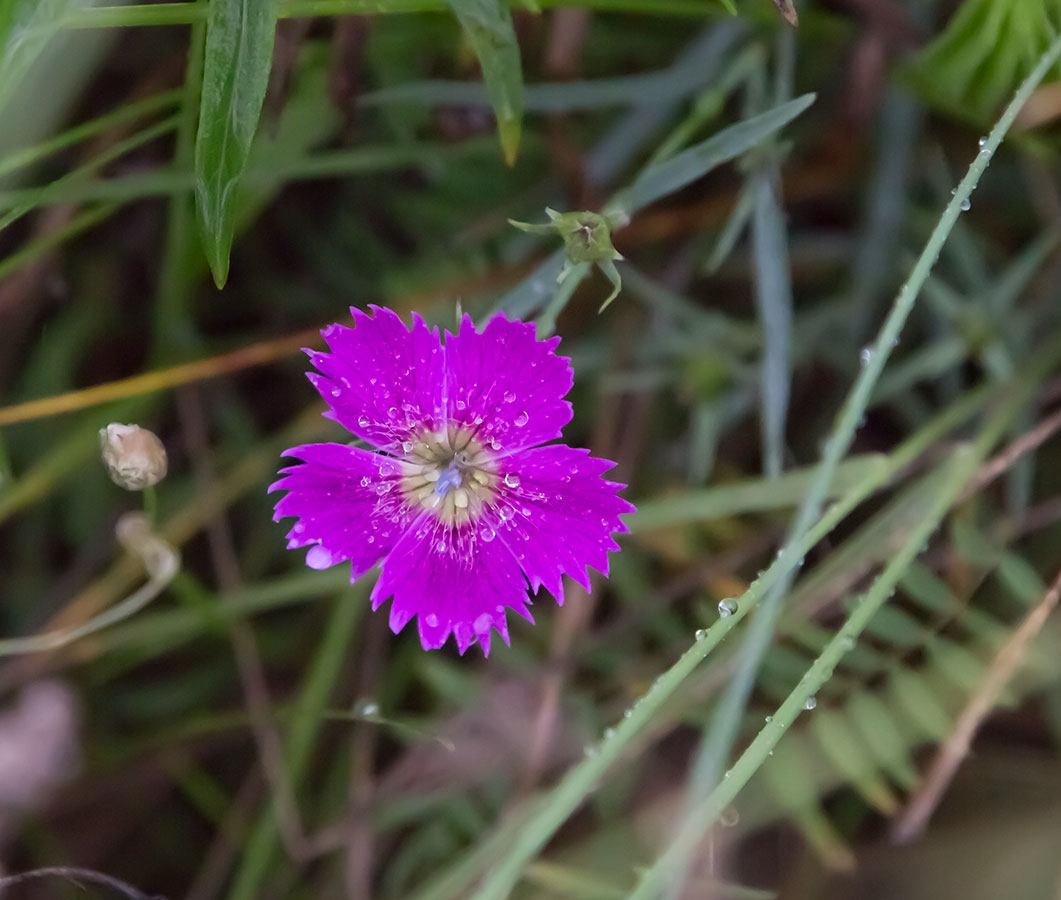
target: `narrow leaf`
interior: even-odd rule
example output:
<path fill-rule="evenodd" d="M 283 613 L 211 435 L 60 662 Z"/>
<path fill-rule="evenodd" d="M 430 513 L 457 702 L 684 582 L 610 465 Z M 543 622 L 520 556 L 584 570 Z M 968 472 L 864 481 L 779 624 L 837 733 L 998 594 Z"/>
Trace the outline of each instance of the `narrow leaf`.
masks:
<path fill-rule="evenodd" d="M 270 72 L 279 0 L 211 0 L 207 30 L 202 95 L 194 164 L 197 219 L 207 259 L 218 287 L 223 287 L 227 278 L 234 225 L 236 189 L 247 160 L 260 115 Z"/>
<path fill-rule="evenodd" d="M 520 53 L 509 7 L 498 0 L 449 0 L 450 5 L 458 19 L 480 63 L 484 82 L 497 120 L 499 137 L 505 159 L 510 166 L 514 164 L 518 151 L 524 100 Z"/>
<path fill-rule="evenodd" d="M 83 0 L 0 0 L 0 110 L 8 102 L 26 73 L 48 41 L 61 26 L 66 16 L 75 9 L 84 5 Z"/>
<path fill-rule="evenodd" d="M 753 206 L 752 227 L 755 295 L 757 312 L 763 336 L 763 351 L 761 363 L 761 427 L 764 450 L 764 471 L 770 478 L 779 475 L 783 467 L 785 444 L 785 430 L 791 386 L 792 294 L 784 214 L 779 197 L 780 187 L 779 166 L 771 162 L 752 176 Z"/>
<path fill-rule="evenodd" d="M 815 101 L 815 94 L 806 94 L 727 128 L 708 139 L 676 155 L 665 162 L 647 169 L 626 189 L 616 196 L 609 208 L 629 214 L 695 181 L 716 167 L 733 159 L 757 145 L 806 110 Z"/>

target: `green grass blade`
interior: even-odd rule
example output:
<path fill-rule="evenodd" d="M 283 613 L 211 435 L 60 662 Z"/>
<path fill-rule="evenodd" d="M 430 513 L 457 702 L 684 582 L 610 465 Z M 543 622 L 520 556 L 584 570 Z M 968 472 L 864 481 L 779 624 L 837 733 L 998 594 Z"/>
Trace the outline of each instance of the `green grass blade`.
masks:
<path fill-rule="evenodd" d="M 304 776 L 319 736 L 328 699 L 345 664 L 350 645 L 365 607 L 363 586 L 343 592 L 334 602 L 329 622 L 322 632 L 322 639 L 304 684 L 286 744 L 285 759 L 291 784 L 296 787 Z M 264 808 L 247 840 L 240 866 L 229 894 L 230 900 L 250 900 L 262 896 L 262 884 L 277 852 L 279 834 L 272 804 Z"/>
<path fill-rule="evenodd" d="M 788 247 L 784 216 L 779 199 L 780 185 L 779 167 L 773 164 L 765 166 L 753 176 L 754 209 L 752 223 L 755 296 L 759 320 L 763 335 L 763 351 L 761 365 L 761 429 L 763 444 L 763 471 L 769 478 L 777 478 L 783 469 L 785 446 L 785 428 L 791 391 L 792 301 Z"/>
<path fill-rule="evenodd" d="M 0 5 L 0 111 L 6 105 L 36 58 L 66 17 L 76 7 L 84 4 L 76 0 L 10 0 Z"/>
<path fill-rule="evenodd" d="M 509 165 L 513 165 L 518 153 L 524 101 L 520 53 L 510 10 L 498 0 L 448 0 L 479 60 L 485 85 L 496 117 L 500 142 L 504 156 Z"/>
<path fill-rule="evenodd" d="M 141 100 L 125 104 L 108 113 L 68 129 L 53 137 L 30 146 L 18 149 L 0 158 L 0 177 L 4 177 L 20 169 L 28 167 L 63 149 L 93 137 L 106 130 L 173 106 L 179 98 L 179 91 L 171 90 L 158 93 Z"/>
<path fill-rule="evenodd" d="M 208 22 L 200 113 L 194 160 L 197 219 L 207 258 L 217 287 L 223 287 L 227 279 L 234 228 L 236 189 L 248 158 L 260 115 L 270 72 L 279 0 L 212 0 Z"/>
<path fill-rule="evenodd" d="M 666 497 L 639 502 L 637 513 L 630 517 L 629 526 L 637 533 L 708 519 L 794 507 L 800 502 L 814 474 L 813 467 L 788 471 L 779 477 L 767 480 L 757 478 L 717 485 L 698 491 L 685 491 L 673 497 Z M 830 496 L 840 496 L 865 479 L 883 464 L 884 457 L 876 453 L 849 458 L 838 468 L 830 490 Z"/>
<path fill-rule="evenodd" d="M 629 214 L 693 182 L 718 166 L 733 159 L 754 147 L 798 116 L 813 104 L 816 95 L 807 94 L 729 127 L 661 164 L 645 170 L 630 187 L 620 192 L 609 206 L 618 214 Z"/>

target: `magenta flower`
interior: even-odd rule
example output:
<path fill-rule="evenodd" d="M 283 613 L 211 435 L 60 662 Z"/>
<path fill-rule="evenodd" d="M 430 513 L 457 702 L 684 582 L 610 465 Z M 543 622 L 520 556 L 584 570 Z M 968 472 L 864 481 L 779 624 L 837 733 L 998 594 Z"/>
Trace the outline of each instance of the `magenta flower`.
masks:
<path fill-rule="evenodd" d="M 531 621 L 528 592 L 544 587 L 563 604 L 562 574 L 590 589 L 587 566 L 608 574 L 608 552 L 619 549 L 610 534 L 628 530 L 618 516 L 634 508 L 616 494 L 623 486 L 600 477 L 616 464 L 563 445 L 539 446 L 558 437 L 573 413 L 564 398 L 574 382 L 569 359 L 554 354 L 559 338 L 536 341 L 534 326 L 496 315 L 479 334 L 466 314 L 456 335 L 445 332 L 446 343 L 415 314 L 411 332 L 392 310 L 373 307 L 374 318 L 354 308 L 355 329 L 333 324 L 322 331 L 331 353 L 307 352 L 319 373 L 308 374 L 330 408 L 325 414 L 376 448 L 375 452 L 334 443 L 301 445 L 285 452 L 303 463 L 280 470 L 283 477 L 269 488 L 289 492 L 275 504 L 275 518 L 298 517 L 288 536 L 288 548 L 309 547 L 305 563 L 317 570 L 350 560 L 354 581 L 383 559 L 382 570 L 371 596 L 373 610 L 393 596 L 389 624 L 396 633 L 415 615 L 424 649 L 439 648 L 453 634 L 461 654 L 477 640 L 488 654 L 492 627 L 508 643 L 506 607 Z"/>

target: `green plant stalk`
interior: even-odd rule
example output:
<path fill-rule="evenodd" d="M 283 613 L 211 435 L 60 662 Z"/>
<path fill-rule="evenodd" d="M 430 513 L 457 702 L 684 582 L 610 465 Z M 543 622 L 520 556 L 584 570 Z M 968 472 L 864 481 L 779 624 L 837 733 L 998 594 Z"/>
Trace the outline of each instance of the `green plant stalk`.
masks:
<path fill-rule="evenodd" d="M 897 584 L 933 533 L 986 454 L 988 447 L 980 454 L 970 446 L 959 447 L 947 462 L 940 467 L 942 482 L 925 517 L 909 535 L 839 630 L 743 754 L 701 804 L 691 811 L 667 849 L 641 877 L 629 900 L 653 900 L 678 872 L 685 872 L 690 859 L 708 829 L 764 763 L 787 730 L 805 708 L 806 703 L 830 677 L 843 656 L 850 650 L 871 619 L 894 593 Z"/>
<path fill-rule="evenodd" d="M 293 717 L 285 754 L 290 782 L 294 788 L 305 774 L 322 720 L 321 713 L 327 708 L 328 698 L 348 656 L 347 650 L 366 602 L 365 590 L 356 587 L 339 595 L 335 601 L 331 617 L 322 631 L 322 638 Z M 245 845 L 239 869 L 229 895 L 230 900 L 254 900 L 261 895 L 261 885 L 275 856 L 279 837 L 272 804 L 266 805 Z"/>
<path fill-rule="evenodd" d="M 874 344 L 863 351 L 861 369 L 843 405 L 825 445 L 823 455 L 797 512 L 785 543 L 786 550 L 818 519 L 837 469 L 849 449 L 892 350 L 897 345 L 902 328 L 949 235 L 984 171 L 1025 102 L 1061 53 L 1060 37 L 1041 59 L 1033 73 L 1022 83 L 952 196 L 908 278 L 898 294 Z M 790 563 L 762 601 L 761 609 L 748 630 L 735 671 L 713 715 L 706 738 L 694 767 L 694 789 L 705 793 L 713 788 L 736 739 L 740 721 L 764 656 L 771 643 L 781 606 L 803 556 L 792 556 Z"/>
<path fill-rule="evenodd" d="M 273 608 L 319 600 L 321 595 L 341 589 L 349 583 L 349 574 L 337 569 L 324 573 L 302 572 L 263 583 L 251 585 L 232 594 L 208 595 L 218 624 L 226 624 Z M 161 645 L 170 653 L 215 625 L 195 609 L 179 608 L 149 613 L 99 636 L 97 641 L 101 654 L 148 645 Z"/>
<path fill-rule="evenodd" d="M 51 138 L 17 150 L 0 159 L 0 177 L 6 176 L 17 170 L 28 167 L 61 150 L 93 137 L 107 130 L 174 105 L 179 101 L 181 94 L 179 88 L 155 94 L 142 100 L 131 102 L 113 111 L 73 127 Z"/>
<path fill-rule="evenodd" d="M 148 485 L 142 492 L 144 512 L 150 523 L 154 526 L 158 524 L 158 494 L 155 485 Z"/>
<path fill-rule="evenodd" d="M 68 240 L 88 230 L 117 212 L 120 208 L 119 204 L 103 202 L 77 215 L 60 228 L 46 233 L 30 242 L 20 250 L 4 258 L 0 263 L 0 282 L 24 266 L 30 264 Z"/>
<path fill-rule="evenodd" d="M 396 146 L 374 146 L 324 152 L 286 162 L 268 169 L 260 166 L 250 166 L 243 177 L 247 184 L 273 181 L 279 178 L 291 180 L 308 180 L 390 170 L 426 162 L 481 152 L 491 141 L 473 139 L 447 147 L 426 143 Z M 190 163 L 186 166 L 179 162 L 183 154 L 178 152 L 173 166 L 148 173 L 65 184 L 65 190 L 49 194 L 47 201 L 53 203 L 68 203 L 102 200 L 127 202 L 150 196 L 171 195 L 190 191 L 193 185 Z M 0 191 L 0 210 L 9 209 L 23 203 L 32 202 L 42 188 Z"/>
<path fill-rule="evenodd" d="M 181 109 L 174 153 L 174 166 L 187 174 L 187 190 L 172 194 L 168 207 L 162 259 L 156 291 L 153 330 L 155 348 L 153 354 L 156 363 L 163 364 L 176 358 L 193 342 L 187 323 L 186 307 L 196 273 L 191 264 L 194 216 L 191 193 L 192 182 L 191 173 L 203 75 L 206 25 L 205 18 L 192 27 L 181 102 Z M 196 6 L 205 11 L 206 3 L 196 0 Z"/>
<path fill-rule="evenodd" d="M 0 217 L 0 231 L 8 227 L 24 215 L 38 206 L 51 202 L 54 203 L 63 190 L 72 184 L 86 181 L 88 175 L 128 152 L 152 141 L 172 131 L 178 124 L 179 116 L 175 115 L 152 125 L 108 147 L 105 151 L 45 186 L 20 192 L 23 197 L 22 202 L 15 205 Z"/>
<path fill-rule="evenodd" d="M 545 339 L 552 335 L 555 329 L 557 319 L 583 280 L 590 272 L 591 264 L 587 262 L 580 262 L 571 267 L 564 279 L 557 284 L 553 298 L 535 321 L 537 335 L 539 339 Z"/>
<path fill-rule="evenodd" d="M 124 6 L 105 6 L 80 10 L 73 13 L 64 21 L 63 27 L 72 29 L 170 25 L 186 25 L 205 21 L 207 12 L 191 1 Z M 449 9 L 446 0 L 287 0 L 281 5 L 280 18 L 302 18 L 362 14 L 396 14 L 424 12 L 441 12 Z M 563 6 L 578 6 L 608 12 L 650 12 L 655 15 L 687 16 L 697 18 L 719 17 L 727 14 L 722 6 L 699 0 L 573 0 L 537 0 L 537 5 L 543 8 Z"/>

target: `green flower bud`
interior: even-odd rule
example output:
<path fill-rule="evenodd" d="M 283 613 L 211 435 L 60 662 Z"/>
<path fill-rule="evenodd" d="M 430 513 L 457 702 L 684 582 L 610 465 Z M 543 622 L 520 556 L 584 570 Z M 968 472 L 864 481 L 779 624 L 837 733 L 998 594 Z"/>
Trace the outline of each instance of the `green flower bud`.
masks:
<path fill-rule="evenodd" d="M 616 297 L 621 289 L 621 280 L 613 260 L 623 260 L 622 256 L 612 245 L 611 232 L 613 227 L 620 227 L 627 222 L 615 222 L 608 215 L 587 211 L 561 213 L 546 207 L 546 212 L 550 220 L 550 224 L 533 224 L 509 220 L 510 224 L 526 232 L 541 234 L 558 234 L 563 240 L 567 261 L 557 281 L 562 282 L 574 267 L 582 263 L 594 263 L 606 275 L 613 285 L 613 290 L 601 307 L 601 312 Z"/>

